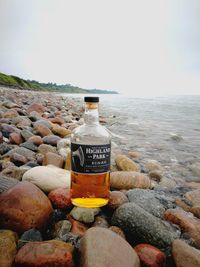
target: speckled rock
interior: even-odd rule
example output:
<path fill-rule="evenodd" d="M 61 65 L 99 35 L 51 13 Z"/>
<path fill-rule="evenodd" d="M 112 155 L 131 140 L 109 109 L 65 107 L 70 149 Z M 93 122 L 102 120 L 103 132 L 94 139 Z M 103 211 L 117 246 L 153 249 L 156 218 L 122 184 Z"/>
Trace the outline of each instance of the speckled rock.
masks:
<path fill-rule="evenodd" d="M 64 209 L 70 207 L 72 205 L 71 202 L 71 198 L 70 189 L 62 188 L 58 188 L 56 189 L 51 191 L 48 195 L 48 197 L 52 203 L 53 206 L 57 208 Z"/>
<path fill-rule="evenodd" d="M 23 267 L 39 267 L 37 266 L 44 267 L 50 266 L 69 267 L 74 267 L 72 254 L 73 252 L 73 247 L 71 244 L 56 240 L 48 240 L 50 241 L 36 242 L 32 242 L 28 243 L 21 248 L 18 252 L 15 258 L 15 263 Z"/>
<path fill-rule="evenodd" d="M 106 267 L 120 267 L 124 266 L 129 267 L 139 267 L 140 265 L 139 259 L 137 255 L 129 244 L 122 238 L 118 235 L 107 229 L 98 227 L 94 227 L 89 229 L 81 240 L 81 244 L 80 248 L 81 252 L 81 267 L 91 267 L 95 266 L 102 267 L 108 266 Z"/>
<path fill-rule="evenodd" d="M 70 222 L 71 221 L 66 220 L 62 220 L 60 221 L 55 224 L 53 229 L 51 233 L 52 237 L 52 238 L 61 239 L 65 236 L 64 235 L 68 234 L 70 232 L 72 225 Z"/>
<path fill-rule="evenodd" d="M 66 170 L 50 165 L 46 166 L 43 166 L 35 167 L 29 170 L 23 175 L 22 180 L 24 181 L 28 181 L 36 185 L 45 192 L 49 192 L 55 189 L 60 188 L 70 188 L 71 179 L 70 176 L 70 172 Z"/>
<path fill-rule="evenodd" d="M 173 257 L 175 261 L 176 265 L 176 267 L 199 267 L 200 265 L 200 250 L 198 250 L 190 246 L 182 240 L 178 240 L 177 238 L 172 244 L 172 251 Z"/>
<path fill-rule="evenodd" d="M 94 222 L 95 216 L 96 215 L 100 212 L 100 209 L 98 208 L 88 208 L 74 207 L 70 213 L 73 218 L 79 221 L 86 223 L 90 223 Z"/>
<path fill-rule="evenodd" d="M 112 224 L 122 228 L 127 235 L 132 236 L 137 239 L 141 242 L 150 243 L 148 244 L 154 245 L 160 248 L 165 248 L 170 246 L 173 240 L 179 237 L 180 233 L 174 230 L 171 226 L 164 223 L 161 219 L 154 216 L 149 213 L 142 208 L 137 205 L 133 203 L 126 203 L 118 208 L 115 212 L 112 218 Z"/>
<path fill-rule="evenodd" d="M 0 266 L 3 267 L 11 267 L 14 261 L 14 258 L 17 252 L 16 245 L 17 240 L 18 238 L 16 233 L 12 231 L 8 230 L 0 230 Z"/>

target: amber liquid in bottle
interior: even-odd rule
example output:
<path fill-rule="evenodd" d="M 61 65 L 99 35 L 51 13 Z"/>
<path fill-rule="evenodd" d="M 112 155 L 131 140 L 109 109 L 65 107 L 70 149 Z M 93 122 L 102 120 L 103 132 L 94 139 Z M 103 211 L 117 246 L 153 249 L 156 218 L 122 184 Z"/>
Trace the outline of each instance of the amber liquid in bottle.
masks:
<path fill-rule="evenodd" d="M 85 118 L 85 124 L 75 129 L 72 134 L 71 141 L 72 164 L 71 179 L 71 201 L 75 206 L 92 208 L 106 205 L 109 199 L 110 169 L 110 150 L 111 142 L 109 133 L 98 123 L 98 110 L 97 97 L 85 97 L 86 105 L 84 120 Z M 87 102 L 88 101 L 97 101 L 95 102 Z"/>

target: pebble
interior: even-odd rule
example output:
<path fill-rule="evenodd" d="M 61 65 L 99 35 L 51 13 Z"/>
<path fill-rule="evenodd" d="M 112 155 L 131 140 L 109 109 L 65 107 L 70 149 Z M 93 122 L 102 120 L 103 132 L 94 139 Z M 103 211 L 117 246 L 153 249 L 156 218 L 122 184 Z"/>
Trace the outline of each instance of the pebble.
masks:
<path fill-rule="evenodd" d="M 134 249 L 139 257 L 142 264 L 149 267 L 165 267 L 166 261 L 166 256 L 162 251 L 155 247 L 151 245 L 147 244 L 140 244 L 135 247 L 134 248 Z"/>
<path fill-rule="evenodd" d="M 0 155 L 3 155 L 9 152 L 12 148 L 13 147 L 11 147 L 6 143 L 1 143 L 0 146 Z"/>
<path fill-rule="evenodd" d="M 44 126 L 50 129 L 52 128 L 52 125 L 48 120 L 44 119 L 41 119 L 37 120 L 34 124 L 34 128 L 35 128 L 39 126 Z"/>
<path fill-rule="evenodd" d="M 140 171 L 140 168 L 138 164 L 137 164 L 129 158 L 127 156 L 123 155 L 117 155 L 115 159 L 116 164 L 119 169 L 123 171 Z"/>
<path fill-rule="evenodd" d="M 48 152 L 44 155 L 43 164 L 44 165 L 52 165 L 56 166 L 60 168 L 62 168 L 64 164 L 64 162 L 63 158 L 59 155 L 55 153 L 49 152 Z"/>
<path fill-rule="evenodd" d="M 54 146 L 57 146 L 58 141 L 62 140 L 61 139 L 61 137 L 54 135 L 51 135 L 43 137 L 43 142 L 46 144 Z"/>
<path fill-rule="evenodd" d="M 72 205 L 71 202 L 71 198 L 70 189 L 63 188 L 60 188 L 53 190 L 48 194 L 48 198 L 49 198 L 53 206 L 56 208 L 64 209 L 70 207 Z"/>
<path fill-rule="evenodd" d="M 81 252 L 81 267 L 86 267 L 97 266 L 97 262 L 99 267 L 114 267 L 112 266 L 119 267 L 125 266 L 128 267 L 139 267 L 140 263 L 139 259 L 137 255 L 130 245 L 122 238 L 118 235 L 107 229 L 98 227 L 93 227 L 89 229 L 81 240 L 80 250 Z"/>
<path fill-rule="evenodd" d="M 30 141 L 28 141 L 23 143 L 19 146 L 22 147 L 23 147 L 35 152 L 37 152 L 38 148 L 35 144 Z"/>
<path fill-rule="evenodd" d="M 1 131 L 0 132 L 0 144 L 3 143 L 3 135 Z"/>
<path fill-rule="evenodd" d="M 165 207 L 163 205 L 156 196 L 156 192 L 155 192 L 151 190 L 139 189 L 132 189 L 134 190 L 130 190 L 127 192 L 127 196 L 130 202 L 132 202 L 136 204 L 142 208 L 146 211 L 157 217 L 162 217 L 165 211 Z"/>
<path fill-rule="evenodd" d="M 20 145 L 23 141 L 21 134 L 13 132 L 13 133 L 10 134 L 9 139 L 10 143 L 13 144 Z"/>
<path fill-rule="evenodd" d="M 38 267 L 38 266 L 42 267 L 51 266 L 60 266 L 72 267 L 74 266 L 72 252 L 73 254 L 73 247 L 71 244 L 63 242 L 64 241 L 54 240 L 48 240 L 50 241 L 36 242 L 30 242 L 23 246 L 18 252 L 15 258 L 15 263 L 23 267 Z"/>
<path fill-rule="evenodd" d="M 98 227 L 109 228 L 109 224 L 107 220 L 103 217 L 101 216 L 97 216 L 96 215 L 95 220 L 92 226 L 94 227 Z"/>
<path fill-rule="evenodd" d="M 45 109 L 41 104 L 37 103 L 32 103 L 34 104 L 29 105 L 27 109 L 27 113 L 29 114 L 34 111 L 38 112 L 40 114 L 44 112 L 45 110 Z"/>
<path fill-rule="evenodd" d="M 165 212 L 164 216 L 165 220 L 170 221 L 171 223 L 179 225 L 179 226 L 183 232 L 186 232 L 191 238 L 196 247 L 200 248 L 200 220 L 196 218 L 190 213 L 183 211 L 185 210 L 180 209 L 176 208 L 178 209 L 170 209 Z"/>
<path fill-rule="evenodd" d="M 40 124 L 36 126 L 34 126 L 34 132 L 39 135 L 43 137 L 50 135 L 52 135 L 52 133 L 50 129 L 44 125 L 40 125 Z"/>
<path fill-rule="evenodd" d="M 98 208 L 86 208 L 78 207 L 74 207 L 70 213 L 71 216 L 75 219 L 82 222 L 86 223 L 90 223 L 94 222 L 95 217 L 100 211 L 100 209 Z"/>
<path fill-rule="evenodd" d="M 0 216 L 1 218 L 0 223 L 0 227 L 8 229 L 15 231 L 20 234 L 27 230 L 32 229 L 30 228 L 42 229 L 44 228 L 53 210 L 50 202 L 46 195 L 36 186 L 28 182 L 19 182 L 8 190 L 0 194 Z"/>
<path fill-rule="evenodd" d="M 110 230 L 122 237 L 124 239 L 126 239 L 124 232 L 122 229 L 116 226 L 110 226 L 109 229 Z"/>
<path fill-rule="evenodd" d="M 82 223 L 73 219 L 71 216 L 66 217 L 68 218 L 72 225 L 71 232 L 71 233 L 80 237 L 83 237 L 86 232 L 88 229 L 88 227 Z"/>
<path fill-rule="evenodd" d="M 3 124 L 0 124 L 0 129 L 4 137 L 9 138 L 10 134 L 14 132 L 16 133 L 20 133 L 20 130 L 13 126 L 9 125 L 5 123 L 1 123 Z"/>
<path fill-rule="evenodd" d="M 148 173 L 148 174 L 151 179 L 156 181 L 159 182 L 160 182 L 163 176 L 162 172 L 159 170 L 153 170 Z"/>
<path fill-rule="evenodd" d="M 56 152 L 56 148 L 46 144 L 41 144 L 38 148 L 38 153 L 40 153 L 44 155 L 49 152 L 55 153 Z"/>
<path fill-rule="evenodd" d="M 129 202 L 129 201 L 126 195 L 123 193 L 119 191 L 111 191 L 110 194 L 109 200 L 108 207 L 114 210 L 123 204 Z"/>
<path fill-rule="evenodd" d="M 65 123 L 64 119 L 60 117 L 56 117 L 54 118 L 50 118 L 49 121 L 55 124 L 57 124 L 61 125 Z"/>
<path fill-rule="evenodd" d="M 18 238 L 16 233 L 12 231 L 8 230 L 0 230 L 0 266 L 3 267 L 11 267 L 13 264 L 15 256 L 17 252 L 16 243 Z"/>
<path fill-rule="evenodd" d="M 34 122 L 41 119 L 41 115 L 37 112 L 36 111 L 32 111 L 31 113 L 30 111 L 29 118 L 30 120 Z"/>
<path fill-rule="evenodd" d="M 191 165 L 190 168 L 193 173 L 198 176 L 200 176 L 200 163 L 195 163 Z"/>
<path fill-rule="evenodd" d="M 163 249 L 169 247 L 174 239 L 179 238 L 179 233 L 172 227 L 161 220 L 161 219 L 154 216 L 140 207 L 134 203 L 126 203 L 118 208 L 115 212 L 112 218 L 112 224 L 119 227 L 130 237 L 136 238 L 141 242 L 145 242 Z"/>
<path fill-rule="evenodd" d="M 14 109 L 12 109 L 6 112 L 4 112 L 3 117 L 4 118 L 13 118 L 18 116 L 19 115 L 17 111 Z"/>
<path fill-rule="evenodd" d="M 24 158 L 24 156 L 17 153 L 13 153 L 10 157 L 10 161 L 13 162 L 17 167 L 18 165 L 18 167 L 27 163 L 27 160 L 25 156 Z"/>
<path fill-rule="evenodd" d="M 142 154 L 139 152 L 135 151 L 131 151 L 127 154 L 132 158 L 136 158 L 134 159 L 138 158 L 137 159 L 142 157 Z"/>
<path fill-rule="evenodd" d="M 34 144 L 38 146 L 42 144 L 43 144 L 43 139 L 38 135 L 35 135 L 31 136 L 28 140 L 28 142 L 32 142 Z"/>
<path fill-rule="evenodd" d="M 110 184 L 111 188 L 117 189 L 120 190 L 124 189 L 143 188 L 151 188 L 151 182 L 148 176 L 138 172 L 136 172 L 130 171 L 132 172 L 124 171 L 114 171 L 116 172 L 111 172 L 110 180 Z"/>
<path fill-rule="evenodd" d="M 55 189 L 60 188 L 70 188 L 71 180 L 70 176 L 70 172 L 66 170 L 54 166 L 48 165 L 50 166 L 41 166 L 35 167 L 29 170 L 23 175 L 22 180 L 24 181 L 28 181 L 36 185 L 45 192 L 49 192 Z"/>
<path fill-rule="evenodd" d="M 33 136 L 33 133 L 28 130 L 24 129 L 21 131 L 21 133 L 22 137 L 26 140 L 24 141 L 28 141 L 29 138 Z"/>
<path fill-rule="evenodd" d="M 18 241 L 17 246 L 18 249 L 25 245 L 27 242 L 34 241 L 42 241 L 42 236 L 40 232 L 41 231 L 39 231 L 35 229 L 31 229 L 27 231 L 26 231 L 23 233 Z"/>
<path fill-rule="evenodd" d="M 190 200 L 193 206 L 194 205 L 199 206 L 200 204 L 200 189 L 195 190 L 191 191 L 190 191 L 185 194 L 187 200 L 188 198 L 189 202 Z"/>
<path fill-rule="evenodd" d="M 154 160 L 148 160 L 145 165 L 145 168 L 149 171 L 147 172 L 158 170 L 162 170 L 162 166 L 161 165 L 158 161 Z"/>
<path fill-rule="evenodd" d="M 70 232 L 72 225 L 70 222 L 71 221 L 66 220 L 62 220 L 60 221 L 55 224 L 53 229 L 51 233 L 52 237 L 53 238 L 60 239 L 64 238 L 64 236 Z"/>
<path fill-rule="evenodd" d="M 190 246 L 182 240 L 178 239 L 176 240 L 174 240 L 172 244 L 172 251 L 173 257 L 175 261 L 176 265 L 176 267 L 200 267 L 200 251 Z"/>
<path fill-rule="evenodd" d="M 61 126 L 54 124 L 52 130 L 53 133 L 59 135 L 60 137 L 64 137 L 72 133 L 71 132 L 71 131 Z"/>
<path fill-rule="evenodd" d="M 27 159 L 29 161 L 34 161 L 35 157 L 35 152 L 32 151 L 26 148 L 21 147 L 17 147 L 15 148 L 14 148 L 5 154 L 4 157 L 10 156 L 11 158 L 14 153 L 21 155 Z"/>

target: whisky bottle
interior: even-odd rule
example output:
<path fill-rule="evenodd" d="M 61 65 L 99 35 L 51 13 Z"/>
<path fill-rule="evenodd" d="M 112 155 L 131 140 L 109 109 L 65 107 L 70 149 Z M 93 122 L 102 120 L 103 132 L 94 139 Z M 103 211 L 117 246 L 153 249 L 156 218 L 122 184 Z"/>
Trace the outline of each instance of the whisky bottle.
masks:
<path fill-rule="evenodd" d="M 72 165 L 71 174 L 71 201 L 75 206 L 84 207 L 89 207 L 91 208 L 104 206 L 108 203 L 109 197 L 110 162 L 111 148 L 111 140 L 110 135 L 104 127 L 100 125 L 98 107 L 99 97 L 85 97 L 85 103 L 84 124 L 74 129 L 71 136 L 71 167 Z"/>

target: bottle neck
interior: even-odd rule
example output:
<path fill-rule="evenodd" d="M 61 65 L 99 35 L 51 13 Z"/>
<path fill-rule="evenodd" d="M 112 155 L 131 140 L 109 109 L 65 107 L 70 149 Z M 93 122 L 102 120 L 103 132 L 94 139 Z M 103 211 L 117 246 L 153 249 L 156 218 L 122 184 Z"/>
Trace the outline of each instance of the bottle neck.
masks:
<path fill-rule="evenodd" d="M 99 116 L 98 107 L 98 103 L 90 103 L 86 102 L 85 104 L 85 108 L 84 119 L 85 123 L 90 125 L 94 124 L 98 124 L 99 122 Z"/>

